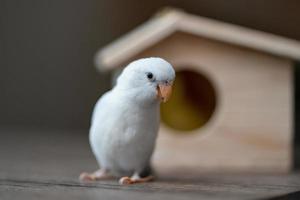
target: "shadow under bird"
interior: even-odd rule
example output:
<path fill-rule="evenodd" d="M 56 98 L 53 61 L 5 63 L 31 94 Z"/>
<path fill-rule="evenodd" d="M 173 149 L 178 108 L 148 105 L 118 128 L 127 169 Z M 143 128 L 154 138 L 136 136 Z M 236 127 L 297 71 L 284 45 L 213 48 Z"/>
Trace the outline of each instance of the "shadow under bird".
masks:
<path fill-rule="evenodd" d="M 118 78 L 115 87 L 103 95 L 98 101 L 95 106 L 92 117 L 89 137 L 92 150 L 101 169 L 91 173 L 82 172 L 79 178 L 83 181 L 91 181 L 105 179 L 114 177 L 119 179 L 120 184 L 130 184 L 151 181 L 153 178 L 150 168 L 150 160 L 154 149 L 160 122 L 160 103 L 168 100 L 171 94 L 173 82 L 175 78 L 175 72 L 171 64 L 161 58 L 151 57 L 153 58 L 145 58 L 137 60 L 131 63 L 126 67 Z"/>

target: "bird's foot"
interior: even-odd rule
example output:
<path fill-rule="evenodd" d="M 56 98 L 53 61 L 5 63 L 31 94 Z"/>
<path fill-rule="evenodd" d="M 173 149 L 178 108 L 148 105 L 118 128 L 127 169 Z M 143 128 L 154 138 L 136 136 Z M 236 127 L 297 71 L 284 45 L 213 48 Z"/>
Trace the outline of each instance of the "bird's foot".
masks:
<path fill-rule="evenodd" d="M 108 179 L 112 177 L 108 172 L 109 171 L 102 169 L 100 169 L 92 173 L 82 172 L 79 177 L 79 180 L 82 181 L 94 181 L 99 180 Z"/>
<path fill-rule="evenodd" d="M 154 178 L 154 176 L 149 176 L 142 178 L 138 176 L 135 176 L 135 175 L 131 177 L 123 177 L 119 179 L 119 183 L 122 185 L 128 185 L 138 183 L 142 183 L 152 181 Z"/>

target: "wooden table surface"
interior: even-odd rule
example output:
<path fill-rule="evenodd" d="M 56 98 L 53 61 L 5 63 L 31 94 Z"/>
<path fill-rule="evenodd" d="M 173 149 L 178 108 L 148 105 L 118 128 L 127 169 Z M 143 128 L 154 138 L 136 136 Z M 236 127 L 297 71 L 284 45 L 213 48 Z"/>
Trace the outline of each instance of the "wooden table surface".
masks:
<path fill-rule="evenodd" d="M 129 199 L 133 200 L 138 199 L 170 199 L 174 200 L 181 199 L 281 199 L 287 194 L 291 195 L 286 199 L 300 199 L 300 194 L 296 191 L 300 191 L 300 173 L 295 172 L 288 174 L 215 174 L 187 173 L 183 171 L 171 172 L 167 174 L 160 175 L 157 180 L 153 182 L 128 186 L 120 186 L 116 180 L 112 180 L 89 183 L 82 183 L 78 181 L 78 176 L 81 171 L 92 171 L 96 169 L 97 165 L 91 153 L 88 143 L 87 131 L 56 131 L 20 130 L 2 129 L 0 132 L 0 199 L 104 199 Z"/>

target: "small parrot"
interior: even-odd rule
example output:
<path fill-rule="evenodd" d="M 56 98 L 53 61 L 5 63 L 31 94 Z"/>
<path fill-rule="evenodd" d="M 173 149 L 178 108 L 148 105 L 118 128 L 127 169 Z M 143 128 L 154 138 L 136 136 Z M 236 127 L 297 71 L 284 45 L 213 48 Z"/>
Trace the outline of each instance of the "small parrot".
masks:
<path fill-rule="evenodd" d="M 81 173 L 79 179 L 83 181 L 89 181 L 105 179 L 113 177 L 119 178 L 119 184 L 130 184 L 150 181 L 154 178 L 151 172 L 150 161 L 154 149 L 160 122 L 160 103 L 168 100 L 172 91 L 172 87 L 175 77 L 175 72 L 171 64 L 161 58 L 155 57 L 138 59 L 130 63 L 122 72 L 118 78 L 116 84 L 113 89 L 105 93 L 97 102 L 93 111 L 89 135 L 89 139 L 92 151 L 100 167 L 100 169 L 92 173 L 85 172 Z"/>

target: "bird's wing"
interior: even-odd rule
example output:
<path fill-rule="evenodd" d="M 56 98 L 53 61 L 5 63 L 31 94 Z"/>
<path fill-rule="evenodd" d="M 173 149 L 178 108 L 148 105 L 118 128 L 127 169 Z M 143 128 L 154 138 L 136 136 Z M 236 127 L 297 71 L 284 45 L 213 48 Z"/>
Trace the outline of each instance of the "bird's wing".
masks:
<path fill-rule="evenodd" d="M 109 100 L 111 96 L 111 91 L 109 91 L 107 92 L 101 96 L 95 105 L 92 115 L 91 122 L 92 125 L 94 122 L 96 117 L 99 116 L 100 112 L 105 113 L 105 112 L 108 108 L 110 104 L 110 100 Z"/>

